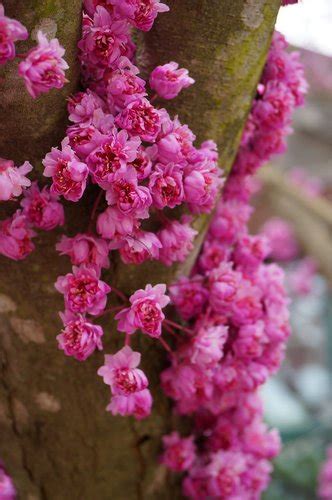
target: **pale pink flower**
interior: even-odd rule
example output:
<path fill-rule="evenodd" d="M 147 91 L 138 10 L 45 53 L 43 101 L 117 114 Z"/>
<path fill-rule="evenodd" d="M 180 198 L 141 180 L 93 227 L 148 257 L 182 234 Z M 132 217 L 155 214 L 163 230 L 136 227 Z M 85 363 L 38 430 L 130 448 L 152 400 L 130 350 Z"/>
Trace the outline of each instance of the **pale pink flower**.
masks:
<path fill-rule="evenodd" d="M 137 290 L 130 298 L 131 307 L 121 310 L 115 317 L 115 319 L 119 320 L 118 329 L 128 334 L 132 334 L 138 329 L 152 337 L 159 337 L 161 334 L 162 323 L 165 317 L 162 310 L 170 301 L 169 297 L 165 294 L 167 285 L 159 284 L 153 287 L 149 284 L 143 289 Z"/>
<path fill-rule="evenodd" d="M 0 254 L 5 256 L 14 260 L 21 260 L 25 258 L 35 249 L 31 239 L 36 235 L 29 227 L 27 217 L 23 214 L 21 210 L 17 210 L 13 216 L 0 222 Z"/>
<path fill-rule="evenodd" d="M 149 79 L 150 87 L 161 97 L 165 99 L 173 99 L 179 94 L 181 90 L 188 87 L 196 81 L 190 77 L 187 69 L 179 67 L 178 63 L 174 62 L 170 62 L 161 66 L 157 66 L 152 72 Z"/>
<path fill-rule="evenodd" d="M 55 38 L 50 41 L 48 41 L 45 35 L 39 30 L 37 34 L 38 43 L 37 47 L 30 50 L 27 56 L 19 65 L 19 74 L 23 77 L 27 89 L 29 93 L 33 98 L 37 98 L 40 94 L 48 92 L 50 89 L 55 88 L 59 89 L 63 87 L 66 82 L 65 71 L 69 67 L 63 57 L 65 50 L 59 43 L 58 39 Z"/>
<path fill-rule="evenodd" d="M 127 130 L 132 135 L 138 135 L 143 141 L 154 142 L 159 134 L 161 127 L 160 112 L 152 106 L 146 98 L 138 98 L 135 100 L 130 102 L 116 118 L 115 122 L 120 127 Z"/>
<path fill-rule="evenodd" d="M 61 195 L 66 199 L 72 201 L 78 201 L 82 196 L 85 190 L 88 173 L 88 169 L 85 163 L 80 162 L 78 158 L 70 147 L 68 138 L 66 137 L 61 144 L 62 149 L 52 148 L 51 152 L 47 154 L 42 162 L 45 168 L 44 171 L 44 176 L 51 177 L 53 182 L 50 191 L 52 194 Z"/>
<path fill-rule="evenodd" d="M 18 21 L 5 16 L 3 4 L 0 4 L 0 65 L 5 64 L 7 61 L 15 58 L 15 42 L 19 40 L 26 40 L 28 37 L 28 33 L 26 28 Z"/>
<path fill-rule="evenodd" d="M 37 182 L 33 182 L 30 188 L 25 191 L 21 204 L 23 211 L 31 225 L 39 229 L 49 231 L 60 225 L 63 225 L 65 220 L 63 205 L 58 201 L 58 197 L 50 192 L 46 186 L 40 190 Z"/>
<path fill-rule="evenodd" d="M 154 170 L 150 177 L 149 186 L 153 199 L 154 206 L 161 210 L 165 207 L 173 208 L 176 206 L 181 204 L 184 198 L 183 181 L 183 170 L 180 165 L 172 164 L 164 165 L 159 163 L 154 166 Z"/>
<path fill-rule="evenodd" d="M 95 349 L 102 350 L 102 345 L 101 338 L 103 335 L 103 330 L 101 326 L 88 322 L 84 317 L 79 315 L 77 316 L 66 310 L 65 313 L 59 313 L 64 324 L 64 328 L 62 329 L 60 334 L 56 337 L 59 345 L 59 349 L 63 350 L 67 356 L 72 356 L 79 361 L 83 361 L 89 357 L 95 350 Z"/>
<path fill-rule="evenodd" d="M 105 308 L 107 300 L 107 294 L 111 291 L 111 287 L 104 282 L 98 279 L 98 275 L 96 270 L 82 265 L 81 267 L 73 267 L 73 273 L 69 273 L 64 276 L 59 276 L 55 284 L 55 288 L 61 293 L 64 294 L 65 305 L 67 309 L 74 313 L 88 313 L 92 315 L 99 315 Z"/>
<path fill-rule="evenodd" d="M 162 229 L 157 234 L 162 244 L 159 255 L 159 260 L 166 265 L 170 266 L 173 262 L 183 262 L 186 258 L 193 248 L 193 241 L 198 232 L 190 227 L 190 220 L 185 215 L 179 221 L 175 220 L 170 222 Z"/>
<path fill-rule="evenodd" d="M 18 196 L 22 194 L 23 189 L 31 185 L 30 180 L 26 176 L 33 168 L 31 164 L 27 160 L 23 165 L 19 167 L 15 167 L 13 161 L 0 158 L 0 201 L 5 201 Z"/>
<path fill-rule="evenodd" d="M 84 264 L 87 266 L 93 266 L 96 270 L 100 270 L 102 268 L 108 268 L 110 264 L 108 256 L 109 250 L 107 242 L 102 239 L 89 234 L 78 234 L 71 238 L 64 235 L 56 246 L 57 251 L 62 255 L 67 255 L 70 257 L 72 264 L 79 266 L 79 265 Z"/>
<path fill-rule="evenodd" d="M 178 432 L 173 432 L 170 434 L 162 437 L 164 451 L 159 460 L 170 469 L 177 472 L 182 472 L 188 470 L 194 463 L 196 456 L 196 447 L 194 443 L 194 437 L 190 436 L 185 438 L 181 437 Z"/>

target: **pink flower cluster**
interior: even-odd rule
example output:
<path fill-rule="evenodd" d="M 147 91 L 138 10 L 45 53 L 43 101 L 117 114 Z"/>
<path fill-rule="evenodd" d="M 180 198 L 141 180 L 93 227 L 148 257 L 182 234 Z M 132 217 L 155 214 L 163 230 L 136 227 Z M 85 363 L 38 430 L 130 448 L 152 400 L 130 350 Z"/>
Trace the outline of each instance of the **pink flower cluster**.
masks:
<path fill-rule="evenodd" d="M 30 95 L 35 98 L 53 88 L 61 89 L 66 82 L 65 75 L 65 71 L 69 66 L 63 58 L 65 51 L 56 38 L 49 41 L 40 30 L 37 34 L 38 45 L 30 50 L 19 65 L 18 73 L 23 78 L 27 89 Z M 21 40 L 26 40 L 28 37 L 28 32 L 24 26 L 18 21 L 5 16 L 3 4 L 0 4 L 0 65 L 4 64 L 8 61 L 16 58 L 15 42 Z"/>
<path fill-rule="evenodd" d="M 307 91 L 307 83 L 304 77 L 304 69 L 299 60 L 299 52 L 287 52 L 287 43 L 281 33 L 275 32 L 273 38 L 267 61 L 263 73 L 242 138 L 235 162 L 232 169 L 233 175 L 232 182 L 229 182 L 224 197 L 241 198 L 247 199 L 250 194 L 250 177 L 259 168 L 273 157 L 273 155 L 283 153 L 286 148 L 286 138 L 292 131 L 291 126 L 291 120 L 294 109 L 303 104 L 305 95 Z M 244 184 L 247 184 L 247 189 L 241 189 Z M 239 186 L 241 191 L 237 193 Z"/>
<path fill-rule="evenodd" d="M 36 236 L 34 229 L 49 231 L 64 224 L 64 211 L 63 207 L 59 202 L 57 196 L 52 194 L 46 186 L 41 191 L 36 182 L 31 183 L 23 174 L 27 173 L 32 169 L 31 165 L 27 162 L 18 169 L 12 166 L 12 162 L 6 161 L 2 162 L 10 165 L 4 172 L 4 177 L 0 174 L 0 189 L 1 187 L 1 181 L 4 180 L 3 186 L 8 187 L 9 181 L 11 182 L 11 191 L 14 196 L 22 193 L 22 186 L 31 186 L 24 191 L 20 204 L 21 208 L 16 211 L 10 218 L 0 221 L 0 254 L 15 260 L 20 260 L 26 258 L 34 249 L 32 238 Z"/>
<path fill-rule="evenodd" d="M 161 382 L 165 393 L 174 400 L 176 413 L 192 416 L 194 423 L 193 434 L 187 439 L 176 435 L 165 436 L 164 444 L 165 450 L 160 460 L 173 470 L 187 471 L 183 484 L 183 493 L 190 498 L 258 499 L 268 484 L 272 467 L 269 461 L 280 452 L 280 442 L 277 431 L 268 429 L 263 422 L 263 410 L 258 394 L 259 387 L 279 369 L 284 354 L 285 344 L 290 333 L 288 301 L 283 282 L 283 272 L 277 265 L 263 263 L 269 255 L 271 244 L 264 235 L 249 236 L 247 225 L 251 210 L 248 202 L 252 185 L 251 176 L 274 153 L 279 152 L 279 145 L 289 130 L 291 113 L 302 101 L 305 87 L 301 67 L 296 57 L 285 52 L 286 45 L 282 36 L 276 33 L 235 163 L 226 183 L 223 198 L 219 204 L 197 263 L 190 277 L 181 279 L 170 287 L 171 300 L 181 318 L 189 324 L 184 328 L 176 350 L 170 358 L 170 365 L 161 375 Z M 197 445 L 188 446 L 188 441 Z"/>
<path fill-rule="evenodd" d="M 318 489 L 317 493 L 320 500 L 330 500 L 332 497 L 332 446 L 329 446 L 328 450 L 327 448 L 326 460 L 322 466 L 319 474 L 318 483 Z"/>
<path fill-rule="evenodd" d="M 125 416 L 132 415 L 137 419 L 141 419 L 146 417 L 151 413 L 152 399 L 151 394 L 148 388 L 148 380 L 143 371 L 136 367 L 140 364 L 141 354 L 132 350 L 129 346 L 125 346 L 115 354 L 105 356 L 105 365 L 98 370 L 98 374 L 103 377 L 104 383 L 110 386 L 112 396 L 111 401 L 107 408 L 113 415 L 118 415 Z"/>

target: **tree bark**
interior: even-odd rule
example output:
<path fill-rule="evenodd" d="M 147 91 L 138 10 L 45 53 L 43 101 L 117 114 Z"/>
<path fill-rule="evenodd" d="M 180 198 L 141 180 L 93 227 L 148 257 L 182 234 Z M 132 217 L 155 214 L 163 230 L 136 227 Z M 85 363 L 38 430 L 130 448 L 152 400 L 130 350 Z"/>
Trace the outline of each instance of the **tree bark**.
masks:
<path fill-rule="evenodd" d="M 166 362 L 166 358 L 155 342 L 137 334 L 135 341 L 142 353 L 143 366 L 149 377 L 154 398 L 153 415 L 148 419 L 139 423 L 130 419 L 112 417 L 104 411 L 110 394 L 96 373 L 103 360 L 103 354 L 96 354 L 81 364 L 57 350 L 55 337 L 61 326 L 56 313 L 63 308 L 62 298 L 52 287 L 56 277 L 69 271 L 70 267 L 66 258 L 59 258 L 53 248 L 60 232 L 40 233 L 36 241 L 36 251 L 22 263 L 0 258 L 0 429 L 1 435 L 0 456 L 13 477 L 21 499 L 104 499 L 179 498 L 178 487 L 167 479 L 165 470 L 157 464 L 161 435 L 169 431 L 174 423 L 170 403 L 162 396 L 157 376 Z M 171 113 L 178 113 L 182 122 L 188 122 L 200 141 L 209 138 L 216 140 L 220 149 L 220 164 L 226 171 L 230 168 L 265 59 L 279 6 L 280 0 L 170 0 L 170 13 L 161 15 L 150 34 L 138 37 L 140 48 L 138 60 L 146 73 L 156 65 L 173 59 L 188 68 L 197 84 L 166 106 Z M 14 63 L 4 67 L 0 108 L 1 139 L 0 156 L 20 162 L 28 159 L 38 165 L 51 146 L 58 144 L 65 132 L 65 97 L 78 86 L 78 72 L 75 48 L 80 26 L 80 2 L 76 0 L 4 0 L 5 11 L 34 30 L 40 25 L 54 31 L 66 49 L 66 58 L 70 65 L 70 82 L 61 92 L 53 91 L 34 102 L 26 93 L 16 73 Z M 158 263 L 150 263 L 135 267 L 115 262 L 107 278 L 126 292 L 143 287 L 148 282 L 170 282 L 177 273 L 188 272 L 199 250 L 208 222 L 208 217 L 198 217 L 195 223 L 200 232 L 193 253 L 184 266 L 165 267 Z M 90 188 L 82 202 L 66 206 L 66 235 L 84 231 L 95 192 Z M 105 352 L 112 352 L 121 347 L 123 340 L 112 322 L 105 322 Z M 15 209 L 13 204 L 7 202 L 1 210 L 1 218 Z"/>

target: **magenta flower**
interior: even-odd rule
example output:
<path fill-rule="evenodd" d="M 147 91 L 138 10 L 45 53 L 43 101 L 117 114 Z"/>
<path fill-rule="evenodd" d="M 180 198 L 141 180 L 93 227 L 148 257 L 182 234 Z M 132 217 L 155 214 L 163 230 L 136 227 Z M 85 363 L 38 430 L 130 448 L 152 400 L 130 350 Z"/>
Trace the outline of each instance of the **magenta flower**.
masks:
<path fill-rule="evenodd" d="M 105 365 L 98 369 L 98 375 L 102 376 L 104 383 L 110 386 L 113 395 L 117 395 L 128 396 L 132 394 L 143 390 L 148 387 L 148 380 L 143 371 L 137 368 L 140 363 L 141 358 L 141 354 L 132 350 L 129 346 L 125 346 L 114 355 L 105 355 Z"/>
<path fill-rule="evenodd" d="M 108 189 L 112 187 L 115 173 L 122 167 L 125 168 L 127 164 L 135 160 L 137 156 L 137 150 L 141 143 L 140 139 L 137 137 L 129 138 L 128 133 L 124 130 L 117 132 L 114 127 L 112 134 L 108 137 L 104 138 L 102 142 L 87 158 L 87 163 L 91 174 L 95 182 L 104 189 Z"/>
<path fill-rule="evenodd" d="M 60 225 L 63 225 L 65 220 L 64 211 L 62 204 L 58 202 L 58 197 L 50 192 L 46 186 L 40 190 L 37 182 L 33 182 L 30 188 L 25 191 L 24 196 L 21 202 L 21 206 L 30 224 L 35 227 L 42 230 L 49 231 Z"/>
<path fill-rule="evenodd" d="M 294 4 L 298 3 L 299 0 L 282 0 L 282 4 L 283 6 L 287 5 Z"/>
<path fill-rule="evenodd" d="M 69 145 L 68 137 L 66 137 L 61 144 L 62 149 L 52 148 L 51 152 L 47 154 L 43 161 L 44 168 L 44 176 L 51 177 L 53 182 L 50 191 L 52 194 L 61 195 L 66 199 L 72 201 L 78 201 L 82 196 L 85 189 L 88 173 L 88 169 L 85 163 L 81 163 Z"/>
<path fill-rule="evenodd" d="M 23 165 L 19 167 L 15 167 L 13 161 L 0 158 L 0 201 L 6 201 L 14 197 L 21 196 L 23 189 L 31 185 L 30 180 L 26 176 L 33 168 L 31 164 L 27 160 Z"/>
<path fill-rule="evenodd" d="M 102 345 L 101 338 L 103 335 L 103 330 L 101 326 L 89 322 L 82 316 L 77 316 L 66 310 L 65 313 L 59 313 L 64 324 L 64 327 L 59 335 L 56 337 L 59 345 L 59 349 L 63 350 L 67 356 L 72 356 L 79 361 L 83 361 L 89 357 L 95 350 L 95 349 L 102 350 Z"/>
<path fill-rule="evenodd" d="M 78 266 L 83 264 L 86 266 L 93 266 L 98 272 L 103 268 L 108 268 L 110 264 L 108 256 L 109 252 L 109 248 L 106 241 L 89 234 L 78 234 L 71 238 L 66 236 L 62 236 L 61 240 L 56 246 L 57 251 L 59 251 L 61 255 L 67 255 L 70 257 L 72 264 Z"/>
<path fill-rule="evenodd" d="M 332 446 L 330 445 L 327 449 L 326 456 L 326 460 L 321 467 L 319 474 L 318 481 L 318 495 L 320 500 L 330 500 L 332 497 Z"/>
<path fill-rule="evenodd" d="M 148 31 L 151 29 L 155 19 L 159 13 L 165 12 L 169 11 L 169 7 L 165 4 L 160 2 L 160 0 L 112 0 L 112 2 L 117 8 L 118 13 L 122 16 L 128 18 L 135 27 L 143 31 Z"/>
<path fill-rule="evenodd" d="M 34 246 L 31 240 L 36 235 L 29 227 L 27 217 L 23 214 L 21 210 L 17 210 L 13 216 L 0 222 L 0 254 L 5 256 L 14 260 L 21 260 L 25 258 L 34 250 Z"/>
<path fill-rule="evenodd" d="M 136 230 L 132 235 L 128 235 L 119 250 L 122 261 L 127 264 L 140 264 L 145 261 L 150 260 L 158 260 L 159 256 L 159 250 L 162 246 L 160 241 L 157 236 L 153 233 L 140 230 Z"/>
<path fill-rule="evenodd" d="M 111 245 L 113 245 L 112 248 L 116 248 L 121 245 L 120 241 L 123 241 L 126 236 L 132 233 L 137 223 L 133 215 L 124 214 L 117 209 L 117 207 L 109 207 L 102 213 L 98 216 L 97 223 L 97 232 L 104 238 L 112 240 Z"/>
<path fill-rule="evenodd" d="M 193 241 L 198 232 L 190 227 L 190 218 L 183 216 L 179 221 L 175 220 L 170 222 L 156 234 L 162 243 L 162 248 L 160 249 L 159 258 L 161 262 L 168 266 L 175 262 L 183 262 L 186 258 L 193 248 Z"/>
<path fill-rule="evenodd" d="M 178 432 L 172 432 L 171 434 L 163 436 L 162 440 L 163 442 L 164 451 L 159 460 L 170 469 L 177 472 L 182 472 L 188 470 L 194 463 L 196 456 L 196 447 L 194 443 L 194 437 L 190 436 L 185 438 L 181 438 Z"/>
<path fill-rule="evenodd" d="M 162 284 L 159 284 L 153 287 L 149 283 L 145 288 L 137 291 L 129 298 L 131 306 L 119 312 L 115 317 L 115 319 L 119 320 L 118 329 L 128 334 L 132 334 L 138 329 L 152 337 L 160 337 L 162 322 L 165 317 L 162 310 L 170 301 L 169 297 L 165 295 L 166 285 Z"/>
<path fill-rule="evenodd" d="M 115 121 L 118 126 L 128 131 L 132 135 L 137 135 L 144 141 L 151 142 L 155 141 L 161 129 L 161 121 L 159 111 L 152 106 L 146 98 L 138 98 L 137 99 L 129 103 L 123 111 L 117 116 Z"/>
<path fill-rule="evenodd" d="M 261 232 L 267 239 L 271 250 L 270 254 L 273 259 L 283 261 L 288 261 L 293 259 L 299 254 L 299 248 L 293 227 L 287 221 L 277 217 L 275 217 L 268 220 L 263 226 Z"/>
<path fill-rule="evenodd" d="M 170 62 L 161 66 L 157 66 L 152 72 L 149 79 L 150 87 L 161 97 L 165 99 L 173 99 L 179 94 L 182 89 L 186 88 L 195 83 L 195 80 L 190 77 L 187 69 L 179 67 L 178 63 L 174 62 Z"/>
<path fill-rule="evenodd" d="M 150 175 L 152 167 L 151 154 L 151 150 L 154 146 L 145 149 L 144 147 L 140 146 L 137 151 L 137 155 L 136 159 L 131 162 L 130 161 L 130 165 L 134 167 L 136 171 L 138 180 L 142 180 L 146 179 Z"/>
<path fill-rule="evenodd" d="M 93 22 L 88 24 L 83 31 L 83 37 L 78 44 L 81 54 L 80 56 L 83 63 L 94 66 L 107 68 L 120 57 L 122 48 L 126 43 L 128 39 L 128 30 L 127 23 L 123 20 L 114 20 L 111 15 L 103 6 L 98 5 L 93 18 Z"/>
<path fill-rule="evenodd" d="M 183 319 L 187 320 L 194 316 L 198 316 L 202 311 L 208 297 L 208 291 L 203 285 L 203 278 L 198 275 L 191 278 L 182 277 L 169 287 L 170 295 L 172 304 L 174 304 L 177 310 Z"/>
<path fill-rule="evenodd" d="M 15 58 L 15 42 L 19 40 L 26 40 L 28 37 L 28 32 L 24 26 L 18 21 L 5 16 L 3 4 L 0 4 L 0 65 L 5 64 L 7 61 Z"/>
<path fill-rule="evenodd" d="M 116 109 L 122 109 L 130 102 L 146 95 L 145 84 L 144 80 L 137 76 L 140 70 L 130 62 L 128 58 L 122 56 L 117 63 L 117 68 L 112 72 L 107 81 L 107 87 L 106 91 L 107 95 L 107 101 L 111 109 L 115 106 Z"/>
<path fill-rule="evenodd" d="M 158 209 L 162 209 L 165 207 L 173 208 L 182 203 L 184 197 L 183 182 L 183 171 L 182 167 L 171 163 L 167 165 L 164 165 L 159 163 L 155 165 L 153 173 L 150 176 L 149 186 L 153 199 L 154 204 Z"/>
<path fill-rule="evenodd" d="M 151 414 L 152 401 L 152 397 L 149 389 L 144 389 L 144 390 L 131 394 L 128 396 L 117 395 L 113 396 L 109 404 L 106 408 L 106 410 L 111 412 L 114 415 L 128 416 L 133 415 L 138 421 L 147 417 Z"/>
<path fill-rule="evenodd" d="M 114 175 L 112 183 L 106 194 L 106 198 L 109 205 L 116 205 L 119 211 L 125 215 L 133 215 L 138 219 L 144 219 L 149 217 L 149 208 L 152 204 L 152 200 L 150 192 L 148 188 L 144 186 L 139 186 L 137 182 L 137 175 L 136 170 L 132 167 L 126 167 L 126 168 L 118 170 Z"/>
<path fill-rule="evenodd" d="M 6 472 L 2 466 L 0 464 L 0 496 L 1 500 L 15 500 L 17 497 L 16 491 L 13 482 L 11 478 Z"/>
<path fill-rule="evenodd" d="M 73 266 L 73 273 L 69 273 L 64 276 L 59 276 L 55 284 L 55 288 L 61 293 L 64 294 L 65 305 L 67 309 L 74 313 L 88 313 L 92 315 L 98 315 L 104 310 L 107 299 L 107 294 L 111 291 L 111 287 L 104 282 L 98 279 L 98 276 L 96 270 L 90 267 L 83 266 L 79 267 Z"/>
<path fill-rule="evenodd" d="M 268 238 L 261 236 L 252 236 L 246 235 L 239 239 L 234 250 L 234 261 L 237 267 L 241 269 L 245 272 L 249 272 L 257 270 L 260 264 L 265 260 L 268 255 L 270 250 Z"/>
<path fill-rule="evenodd" d="M 202 161 L 198 161 L 197 163 L 188 164 L 185 170 L 184 179 L 184 186 L 185 198 L 189 208 L 192 213 L 210 213 L 215 204 L 218 192 L 222 186 L 221 171 L 218 167 L 215 162 L 206 158 Z"/>
<path fill-rule="evenodd" d="M 68 98 L 68 104 L 69 120 L 75 123 L 80 123 L 82 124 L 91 123 L 94 113 L 96 110 L 105 108 L 105 104 L 103 100 L 95 93 L 88 89 L 84 92 L 79 92 L 72 96 Z"/>
<path fill-rule="evenodd" d="M 65 71 L 69 67 L 63 57 L 65 50 L 59 43 L 58 39 L 55 38 L 50 41 L 48 41 L 45 35 L 39 30 L 37 34 L 38 43 L 37 47 L 30 50 L 27 56 L 19 65 L 19 74 L 23 77 L 27 89 L 29 93 L 33 98 L 37 98 L 41 93 L 47 93 L 50 89 L 55 88 L 59 89 L 63 87 L 66 82 Z"/>

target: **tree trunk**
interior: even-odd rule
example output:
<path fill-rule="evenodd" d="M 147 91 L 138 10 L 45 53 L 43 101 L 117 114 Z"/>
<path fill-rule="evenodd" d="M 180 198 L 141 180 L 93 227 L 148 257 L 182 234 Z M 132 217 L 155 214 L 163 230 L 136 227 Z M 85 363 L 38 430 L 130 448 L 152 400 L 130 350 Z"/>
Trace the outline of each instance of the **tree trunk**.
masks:
<path fill-rule="evenodd" d="M 143 355 L 143 366 L 149 377 L 154 400 L 153 416 L 139 423 L 129 418 L 112 417 L 104 411 L 110 395 L 96 372 L 103 361 L 103 354 L 96 354 L 82 364 L 68 357 L 57 349 L 55 337 L 61 327 L 56 313 L 63 308 L 62 297 L 53 288 L 56 277 L 69 271 L 68 259 L 58 257 L 54 248 L 59 232 L 40 233 L 36 241 L 36 251 L 22 263 L 0 258 L 0 429 L 1 435 L 0 456 L 13 477 L 21 499 L 106 499 L 175 498 L 180 495 L 176 485 L 167 481 L 165 470 L 157 464 L 161 435 L 170 430 L 174 421 L 169 403 L 160 392 L 158 375 L 167 359 L 153 340 L 137 335 L 135 340 Z M 216 140 L 220 149 L 220 166 L 228 170 L 231 166 L 250 105 L 264 63 L 280 1 L 276 0 L 169 0 L 170 13 L 161 15 L 150 34 L 139 36 L 139 62 L 146 72 L 156 65 L 173 60 L 188 68 L 197 83 L 166 107 L 173 113 L 178 113 L 182 122 L 188 122 L 200 140 L 210 138 Z M 78 86 L 78 72 L 75 47 L 79 33 L 81 1 L 75 0 L 4 0 L 5 11 L 28 26 L 30 30 L 39 27 L 58 37 L 66 49 L 66 58 L 70 65 L 69 82 L 61 92 L 53 91 L 35 101 L 28 96 L 16 72 L 14 63 L 4 66 L 0 107 L 0 156 L 20 162 L 27 159 L 38 165 L 51 146 L 58 144 L 65 132 L 65 97 Z M 147 282 L 170 282 L 178 272 L 188 272 L 198 251 L 209 219 L 204 216 L 194 222 L 200 231 L 193 254 L 184 266 L 167 268 L 156 262 L 134 267 L 115 262 L 108 276 L 109 281 L 128 292 L 145 286 Z M 66 205 L 66 234 L 74 234 L 85 229 L 95 190 L 90 189 L 82 202 Z M 111 322 L 103 325 L 105 329 L 104 351 L 110 353 L 121 347 L 123 339 Z M 7 202 L 1 210 L 1 218 L 13 211 L 15 205 Z M 21 43 L 23 50 L 28 43 Z"/>

